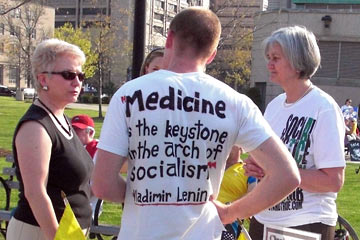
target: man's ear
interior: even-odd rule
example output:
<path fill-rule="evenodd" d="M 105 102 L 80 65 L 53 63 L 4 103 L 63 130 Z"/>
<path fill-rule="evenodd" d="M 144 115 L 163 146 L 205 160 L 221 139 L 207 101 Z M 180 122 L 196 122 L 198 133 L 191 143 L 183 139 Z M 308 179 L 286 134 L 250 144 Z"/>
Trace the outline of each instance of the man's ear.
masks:
<path fill-rule="evenodd" d="M 216 55 L 217 51 L 216 48 L 207 60 L 206 63 L 206 64 L 210 64 L 214 59 Z"/>
<path fill-rule="evenodd" d="M 166 39 L 165 48 L 172 48 L 173 44 L 174 36 L 174 32 L 171 30 L 169 30 L 168 35 Z"/>

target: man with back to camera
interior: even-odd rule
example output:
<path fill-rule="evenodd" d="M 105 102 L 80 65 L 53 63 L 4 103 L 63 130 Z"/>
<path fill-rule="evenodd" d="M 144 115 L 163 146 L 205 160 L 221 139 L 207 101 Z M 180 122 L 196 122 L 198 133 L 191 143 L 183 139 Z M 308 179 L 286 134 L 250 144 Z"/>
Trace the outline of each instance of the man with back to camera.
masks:
<path fill-rule="evenodd" d="M 228 86 L 203 72 L 205 68 L 215 57 L 221 29 L 219 20 L 215 14 L 209 10 L 198 8 L 188 8 L 177 14 L 171 22 L 166 42 L 164 60 L 166 70 L 160 70 L 126 83 L 114 95 L 109 106 L 102 129 L 93 179 L 93 190 L 98 197 L 116 202 L 125 202 L 119 239 L 221 239 L 224 230 L 223 223 L 229 223 L 238 218 L 246 218 L 276 203 L 292 191 L 299 183 L 299 174 L 293 158 L 265 121 L 256 105 L 247 97 L 238 93 Z M 266 171 L 265 177 L 253 191 L 230 205 L 224 205 L 214 200 L 218 193 L 227 157 L 233 145 L 237 145 L 250 153 Z M 126 181 L 119 175 L 119 171 L 127 156 L 129 163 Z"/>

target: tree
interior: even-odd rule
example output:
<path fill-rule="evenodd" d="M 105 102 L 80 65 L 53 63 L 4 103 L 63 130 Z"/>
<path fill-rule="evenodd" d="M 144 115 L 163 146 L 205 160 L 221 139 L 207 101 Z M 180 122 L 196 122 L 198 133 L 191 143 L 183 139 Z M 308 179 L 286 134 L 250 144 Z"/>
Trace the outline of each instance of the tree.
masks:
<path fill-rule="evenodd" d="M 11 11 L 15 9 L 19 8 L 23 5 L 32 1 L 33 0 L 25 0 L 23 1 L 22 1 L 18 3 L 16 4 L 18 5 L 8 7 L 7 9 L 3 9 L 0 11 L 0 15 L 5 15 Z"/>
<path fill-rule="evenodd" d="M 65 23 L 62 27 L 56 28 L 54 36 L 57 38 L 73 44 L 78 46 L 85 54 L 86 58 L 86 62 L 83 67 L 83 71 L 85 74 L 86 78 L 90 78 L 94 76 L 96 69 L 96 64 L 98 59 L 98 55 L 92 51 L 92 45 L 90 36 L 90 32 L 84 31 L 80 28 L 75 29 L 70 23 Z"/>
<path fill-rule="evenodd" d="M 17 91 L 20 91 L 20 82 L 21 76 L 23 76 L 28 87 L 32 87 L 31 61 L 31 57 L 37 43 L 50 34 L 46 29 L 38 27 L 40 19 L 44 14 L 44 0 L 33 0 L 31 4 L 25 4 L 30 1 L 15 2 L 15 7 L 10 7 L 7 12 L 8 13 L 1 16 L 3 22 L 12 36 L 6 40 L 8 48 L 8 57 L 10 61 L 10 65 L 17 67 L 16 85 Z"/>
<path fill-rule="evenodd" d="M 98 88 L 99 118 L 102 118 L 102 100 L 104 84 L 108 85 L 113 75 L 122 75 L 124 80 L 126 77 L 126 71 L 130 63 L 131 44 L 126 37 L 121 37 L 118 32 L 127 32 L 127 19 L 129 16 L 129 12 L 119 7 L 112 7 L 112 16 L 108 13 L 100 12 L 92 22 L 85 22 L 82 24 L 90 33 L 92 45 L 92 50 L 97 56 L 96 68 L 97 72 L 93 84 Z M 94 0 L 92 5 L 96 6 L 99 1 Z M 115 12 L 116 10 L 120 12 Z"/>
<path fill-rule="evenodd" d="M 210 75 L 215 76 L 223 81 L 236 90 L 244 90 L 249 87 L 249 83 L 251 72 L 251 50 L 253 33 L 249 31 L 249 33 L 233 43 L 230 50 L 224 51 L 223 52 L 219 51 L 217 58 L 210 66 L 208 71 Z M 228 52 L 231 51 L 231 54 Z"/>
<path fill-rule="evenodd" d="M 251 53 L 252 39 L 254 28 L 253 20 L 255 15 L 255 12 L 261 10 L 256 8 L 258 0 L 220 0 L 212 2 L 211 9 L 220 18 L 222 26 L 222 33 L 218 48 L 218 53 L 212 64 L 208 65 L 208 73 L 225 82 L 238 91 L 249 87 L 250 76 L 251 72 Z"/>

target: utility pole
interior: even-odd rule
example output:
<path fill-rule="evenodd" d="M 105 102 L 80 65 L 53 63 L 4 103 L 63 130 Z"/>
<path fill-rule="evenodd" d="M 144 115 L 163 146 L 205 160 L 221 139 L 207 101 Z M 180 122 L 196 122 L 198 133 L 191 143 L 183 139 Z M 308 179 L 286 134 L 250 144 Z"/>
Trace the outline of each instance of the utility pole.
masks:
<path fill-rule="evenodd" d="M 131 79 L 133 79 L 139 76 L 142 63 L 144 58 L 145 44 L 145 35 L 146 13 L 146 2 L 148 1 L 140 0 L 135 0 L 134 23 L 133 49 L 132 70 L 132 75 Z"/>

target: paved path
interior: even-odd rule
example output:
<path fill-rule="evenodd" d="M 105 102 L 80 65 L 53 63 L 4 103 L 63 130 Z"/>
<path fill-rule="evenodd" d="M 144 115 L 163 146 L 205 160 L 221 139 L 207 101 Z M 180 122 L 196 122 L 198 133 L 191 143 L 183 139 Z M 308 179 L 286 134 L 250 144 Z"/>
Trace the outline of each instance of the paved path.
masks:
<path fill-rule="evenodd" d="M 67 108 L 78 109 L 86 109 L 98 111 L 99 109 L 99 105 L 97 104 L 90 104 L 76 103 L 72 103 L 67 105 Z M 105 112 L 107 111 L 108 105 L 102 105 L 102 111 Z"/>

